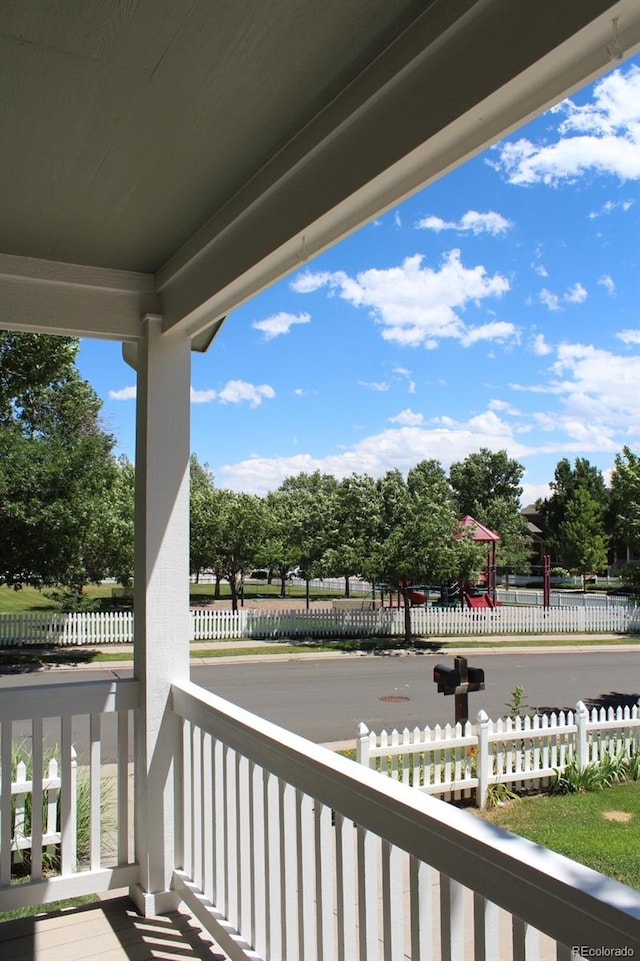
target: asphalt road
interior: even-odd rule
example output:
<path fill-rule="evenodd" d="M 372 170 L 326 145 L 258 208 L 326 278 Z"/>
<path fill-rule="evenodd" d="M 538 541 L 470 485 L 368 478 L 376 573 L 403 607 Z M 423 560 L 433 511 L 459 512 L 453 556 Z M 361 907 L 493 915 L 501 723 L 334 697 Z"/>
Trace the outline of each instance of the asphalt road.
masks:
<path fill-rule="evenodd" d="M 437 655 L 412 655 L 404 656 L 346 656 L 340 659 L 236 664 L 220 662 L 193 670 L 193 680 L 210 690 L 258 714 L 316 742 L 331 742 L 354 738 L 358 722 L 363 720 L 371 730 L 443 724 L 454 719 L 454 697 L 438 694 L 433 679 L 433 665 L 442 662 L 453 665 L 453 659 Z M 492 718 L 502 715 L 516 685 L 522 685 L 530 708 L 573 708 L 580 698 L 590 704 L 634 703 L 640 699 L 640 658 L 637 652 L 513 654 L 479 654 L 468 657 L 469 663 L 485 670 L 486 690 L 469 695 L 470 719 L 483 707 Z"/>
<path fill-rule="evenodd" d="M 433 679 L 433 666 L 440 661 L 452 664 L 452 657 L 428 655 L 352 656 L 284 661 L 263 659 L 244 663 L 222 660 L 191 668 L 194 682 L 278 724 L 319 743 L 353 740 L 359 720 L 375 730 L 442 724 L 453 720 L 454 698 L 438 694 Z M 580 698 L 589 704 L 634 703 L 640 698 L 640 654 L 628 651 L 584 652 L 576 653 L 478 653 L 469 657 L 470 664 L 484 668 L 487 689 L 469 696 L 471 720 L 482 707 L 492 718 L 502 715 L 516 685 L 522 685 L 530 708 L 573 708 Z M 131 669 L 102 669 L 57 670 L 35 675 L 5 676 L 0 679 L 0 688 L 8 685 L 53 683 L 131 675 Z"/>

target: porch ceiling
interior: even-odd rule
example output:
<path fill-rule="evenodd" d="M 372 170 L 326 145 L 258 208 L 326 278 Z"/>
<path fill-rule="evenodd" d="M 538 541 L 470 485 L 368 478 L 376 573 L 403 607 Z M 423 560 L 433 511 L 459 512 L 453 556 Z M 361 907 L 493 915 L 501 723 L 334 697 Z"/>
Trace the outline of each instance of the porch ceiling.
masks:
<path fill-rule="evenodd" d="M 0 122 L 5 133 L 0 159 L 0 325 L 20 329 L 43 329 L 135 341 L 143 313 L 161 313 L 166 329 L 177 326 L 192 338 L 204 337 L 235 305 L 541 109 L 610 66 L 614 16 L 624 56 L 640 46 L 640 4 L 633 0 L 409 0 L 108 0 L 3 0 L 0 33 Z"/>

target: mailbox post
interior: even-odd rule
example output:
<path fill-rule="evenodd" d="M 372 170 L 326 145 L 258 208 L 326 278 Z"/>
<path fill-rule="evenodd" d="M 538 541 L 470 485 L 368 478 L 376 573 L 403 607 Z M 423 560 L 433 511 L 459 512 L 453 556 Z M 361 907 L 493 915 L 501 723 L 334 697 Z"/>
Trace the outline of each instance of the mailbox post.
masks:
<path fill-rule="evenodd" d="M 482 669 L 468 666 L 467 659 L 458 655 L 454 660 L 454 667 L 452 668 L 445 664 L 437 664 L 434 668 L 434 680 L 438 686 L 438 692 L 447 695 L 455 695 L 455 722 L 465 723 L 469 718 L 468 705 L 468 694 L 485 689 L 484 678 L 484 673 Z"/>
<path fill-rule="evenodd" d="M 454 660 L 455 667 L 458 672 L 460 680 L 460 694 L 456 691 L 454 699 L 454 716 L 455 724 L 459 722 L 463 724 L 468 720 L 469 713 L 468 708 L 468 669 L 467 658 L 460 656 L 456 656 Z"/>

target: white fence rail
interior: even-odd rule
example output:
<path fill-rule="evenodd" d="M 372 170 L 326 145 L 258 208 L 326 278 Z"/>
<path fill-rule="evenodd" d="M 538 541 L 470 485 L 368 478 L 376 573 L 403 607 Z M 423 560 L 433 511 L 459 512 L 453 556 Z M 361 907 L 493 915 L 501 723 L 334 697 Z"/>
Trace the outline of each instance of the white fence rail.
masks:
<path fill-rule="evenodd" d="M 629 597 L 609 595 L 597 593 L 550 591 L 550 607 L 627 607 L 631 602 Z M 502 604 L 532 606 L 544 606 L 544 592 L 540 589 L 515 589 L 497 588 L 497 598 Z"/>
<path fill-rule="evenodd" d="M 0 912 L 130 885 L 139 879 L 130 836 L 132 785 L 128 763 L 134 709 L 138 707 L 138 683 L 129 679 L 117 681 L 78 682 L 3 689 L 0 699 Z M 30 775 L 20 766 L 13 779 L 12 756 L 28 747 Z M 30 849 L 29 863 L 22 866 L 22 879 L 15 878 L 16 849 Z M 55 744 L 59 765 L 56 777 L 45 760 Z M 104 737 L 113 745 L 113 757 L 107 757 L 101 744 Z M 46 859 L 47 848 L 56 844 L 55 865 Z M 84 781 L 82 807 L 79 802 L 81 775 Z M 72 745 L 72 734 L 78 749 L 77 760 Z M 28 820 L 26 795 L 30 796 Z"/>
<path fill-rule="evenodd" d="M 493 959 L 527 961 L 545 956 L 570 961 L 572 945 L 585 945 L 611 957 L 618 950 L 640 952 L 640 894 L 565 858 L 498 829 L 464 811 L 380 775 L 259 718 L 187 681 L 172 686 L 173 711 L 183 720 L 183 746 L 179 780 L 183 787 L 183 864 L 174 873 L 173 884 L 189 908 L 227 954 L 235 959 L 303 959 L 307 961 L 395 961 L 400 958 Z"/>
<path fill-rule="evenodd" d="M 23 852 L 32 848 L 34 844 L 47 847 L 49 853 L 53 853 L 54 847 L 60 844 L 62 839 L 61 828 L 59 821 L 58 802 L 62 782 L 58 772 L 59 766 L 57 758 L 50 757 L 42 782 L 42 815 L 37 814 L 34 821 L 34 807 L 32 799 L 34 794 L 34 780 L 28 776 L 28 768 L 25 760 L 20 760 L 16 765 L 15 781 L 11 784 L 11 793 L 15 799 L 12 805 L 12 813 L 13 823 L 11 835 L 11 846 L 14 864 L 22 862 L 24 858 Z M 71 776 L 71 812 L 74 823 L 71 828 L 73 846 L 71 859 L 75 860 L 76 833 L 75 828 L 77 764 L 72 747 Z M 43 830 L 36 830 L 36 841 L 32 836 L 34 824 Z"/>
<path fill-rule="evenodd" d="M 474 609 L 414 608 L 411 613 L 413 633 L 417 636 L 514 635 L 521 634 L 612 632 L 620 633 L 640 630 L 640 610 L 632 605 L 616 606 L 561 608 L 544 609 L 539 607 L 500 607 L 493 610 Z M 404 632 L 404 609 L 388 608 L 373 610 L 335 610 L 329 607 L 325 609 L 295 609 L 284 611 L 242 609 L 237 612 L 205 608 L 191 610 L 193 640 L 213 640 L 227 638 L 266 638 L 352 636 L 402 636 Z M 129 643 L 133 641 L 133 612 L 93 612 L 70 614 L 0 614 L 0 647 L 31 645 L 91 645 Z"/>
<path fill-rule="evenodd" d="M 476 806 L 484 807 L 490 785 L 503 784 L 515 789 L 547 785 L 558 770 L 563 770 L 573 758 L 580 769 L 608 754 L 612 757 L 622 752 L 627 758 L 640 751 L 640 705 L 589 709 L 579 701 L 574 711 L 490 720 L 484 711 L 479 711 L 476 727 L 470 723 L 380 732 L 376 734 L 361 723 L 358 730 L 356 756 L 359 763 L 427 793 L 451 800 L 475 796 Z"/>

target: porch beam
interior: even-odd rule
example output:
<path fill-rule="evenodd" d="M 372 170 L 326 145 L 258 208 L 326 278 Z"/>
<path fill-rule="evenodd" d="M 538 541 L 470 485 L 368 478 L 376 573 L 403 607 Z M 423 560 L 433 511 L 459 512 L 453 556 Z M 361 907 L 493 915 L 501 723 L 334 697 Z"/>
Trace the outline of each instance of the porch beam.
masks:
<path fill-rule="evenodd" d="M 560 99 L 607 70 L 620 53 L 623 58 L 640 48 L 640 6 L 636 0 L 519 0 L 452 0 L 433 4 L 330 105 L 300 132 L 157 273 L 165 329 L 178 328 L 193 336 L 264 287 L 297 268 L 308 259 L 470 157 Z M 471 66 L 467 71 L 458 67 L 463 61 Z"/>
<path fill-rule="evenodd" d="M 0 253 L 0 328 L 34 332 L 106 339 L 137 341 L 143 335 L 142 316 L 158 311 L 159 299 L 155 292 L 153 275 L 128 271 L 84 266 Z"/>
<path fill-rule="evenodd" d="M 161 317 L 153 316 L 144 319 L 144 337 L 137 348 L 137 413 L 135 518 L 134 641 L 134 676 L 140 683 L 141 704 L 137 718 L 136 734 L 135 831 L 136 859 L 140 866 L 140 884 L 130 890 L 132 898 L 145 917 L 175 908 L 178 896 L 169 889 L 176 858 L 176 827 L 175 806 L 180 795 L 174 767 L 180 746 L 180 724 L 169 708 L 171 685 L 175 678 L 189 679 L 189 491 L 190 341 L 180 332 L 163 336 Z"/>

